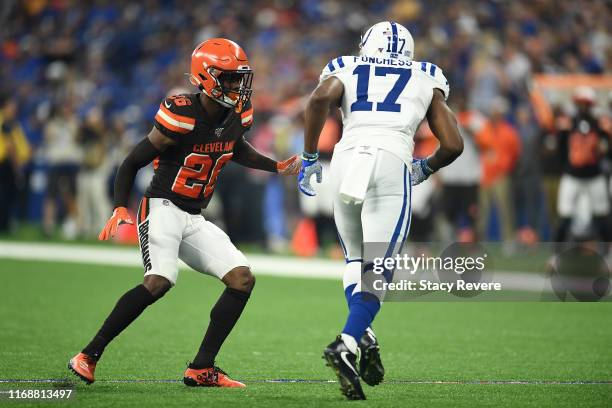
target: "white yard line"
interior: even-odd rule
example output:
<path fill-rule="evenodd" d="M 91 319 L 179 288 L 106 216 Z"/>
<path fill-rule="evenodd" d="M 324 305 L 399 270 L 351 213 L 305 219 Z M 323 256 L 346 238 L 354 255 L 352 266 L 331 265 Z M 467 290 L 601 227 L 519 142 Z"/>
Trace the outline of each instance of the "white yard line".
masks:
<path fill-rule="evenodd" d="M 76 263 L 137 267 L 142 266 L 140 254 L 136 247 L 108 247 L 68 244 L 16 242 L 0 241 L 0 258 L 23 260 L 50 261 Z M 288 276 L 314 278 L 341 279 L 344 269 L 344 262 L 320 259 L 310 259 L 254 254 L 246 254 L 253 270 L 260 274 L 280 276 Z M 179 266 L 183 269 L 190 268 L 181 261 Z"/>
<path fill-rule="evenodd" d="M 138 267 L 142 265 L 138 249 L 134 247 L 104 247 L 70 244 L 0 241 L 0 259 L 32 260 L 41 261 L 78 263 L 89 264 Z M 260 275 L 341 280 L 344 269 L 344 262 L 337 260 L 314 259 L 271 255 L 253 254 L 246 254 L 254 272 Z M 505 290 L 513 290 L 535 292 L 549 291 L 550 285 L 547 279 L 542 275 L 520 272 L 495 271 L 494 282 L 500 282 Z M 180 261 L 180 267 L 185 270 L 189 267 Z"/>

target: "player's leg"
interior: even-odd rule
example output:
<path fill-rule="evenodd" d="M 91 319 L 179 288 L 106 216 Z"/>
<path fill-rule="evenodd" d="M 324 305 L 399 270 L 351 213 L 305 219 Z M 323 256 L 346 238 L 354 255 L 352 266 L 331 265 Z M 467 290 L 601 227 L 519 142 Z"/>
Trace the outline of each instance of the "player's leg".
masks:
<path fill-rule="evenodd" d="M 397 169 L 383 162 L 389 159 L 384 152 L 379 151 L 364 204 L 357 211 L 354 205 L 345 203 L 338 198 L 335 202 L 334 213 L 338 230 L 349 261 L 359 256 L 356 261 L 348 263 L 344 278 L 345 293 L 349 307 L 349 315 L 342 333 L 337 340 L 329 345 L 324 352 L 324 356 L 335 371 L 341 383 L 343 393 L 350 399 L 365 399 L 358 380 L 356 366 L 358 355 L 361 351 L 361 358 L 359 362 L 359 374 L 370 385 L 378 384 L 384 376 L 384 369 L 380 359 L 378 344 L 373 332 L 369 328 L 380 307 L 380 302 L 374 295 L 361 291 L 361 269 L 362 257 L 361 246 L 363 242 L 387 242 L 392 236 L 370 234 L 370 239 L 365 234 L 367 224 L 371 224 L 367 212 L 374 213 L 378 206 L 380 210 L 395 213 L 405 204 L 401 201 L 407 197 L 409 186 L 409 175 L 403 173 L 406 166 L 398 159 L 398 164 L 393 156 L 391 161 L 396 164 Z M 381 206 L 376 204 L 378 194 L 388 194 L 393 191 L 395 206 Z M 390 171 L 396 171 L 386 180 L 380 179 L 382 175 Z M 401 224 L 403 229 L 408 217 L 405 208 Z M 396 238 L 400 243 L 405 231 Z M 339 179 L 344 178 L 339 169 Z M 359 231 L 355 231 L 355 225 L 359 226 Z"/>
<path fill-rule="evenodd" d="M 144 282 L 123 294 L 94 337 L 85 348 L 70 361 L 69 368 L 82 379 L 91 384 L 94 380 L 95 365 L 102 355 L 107 345 L 136 319 L 146 308 L 160 298 L 175 284 L 178 273 L 178 250 L 187 218 L 187 214 L 176 208 L 162 204 L 168 200 L 143 198 L 138 214 L 138 231 L 141 253 L 145 270 Z"/>
<path fill-rule="evenodd" d="M 575 211 L 578 199 L 581 189 L 581 181 L 571 176 L 564 174 L 561 178 L 558 192 L 557 209 L 559 220 L 557 230 L 554 237 L 556 243 L 555 246 L 557 251 L 563 247 L 562 243 L 567 239 L 570 230 L 572 218 L 571 218 Z"/>
<path fill-rule="evenodd" d="M 588 182 L 587 189 L 590 204 L 592 208 L 593 216 L 592 222 L 599 235 L 600 240 L 606 243 L 606 247 L 612 239 L 612 232 L 610 228 L 608 217 L 610 206 L 606 184 L 605 176 L 598 176 Z"/>
<path fill-rule="evenodd" d="M 395 156 L 388 152 L 383 151 L 374 174 L 374 182 L 366 197 L 362 214 L 362 223 L 364 239 L 364 243 L 373 242 L 385 242 L 388 246 L 385 256 L 393 256 L 401 250 L 409 232 L 412 214 L 410 176 L 409 170 L 405 164 Z M 355 295 L 361 306 L 369 311 L 371 320 L 360 340 L 361 359 L 360 366 L 360 375 L 368 385 L 376 385 L 383 381 L 384 369 L 380 356 L 378 343 L 375 335 L 370 328 L 372 322 L 380 308 L 382 299 L 378 299 L 373 295 L 362 294 L 360 298 Z M 351 315 L 347 321 L 344 331 L 357 334 L 366 323 L 359 320 L 359 308 L 355 320 L 351 320 Z"/>
<path fill-rule="evenodd" d="M 363 238 L 361 220 L 362 205 L 345 204 L 337 195 L 334 204 L 334 218 L 340 243 L 344 253 L 346 263 L 343 278 L 343 288 L 349 311 L 351 310 L 351 303 L 359 297 L 353 295 L 361 292 L 362 248 Z M 384 377 L 384 368 L 379 353 L 380 349 L 377 338 L 372 328 L 368 327 L 359 340 L 358 346 L 360 353 L 358 368 L 360 375 L 368 385 L 378 385 Z M 351 350 L 355 351 L 350 337 L 345 339 L 350 342 Z"/>
<path fill-rule="evenodd" d="M 496 203 L 499 212 L 499 216 L 501 227 L 501 235 L 504 242 L 509 243 L 514 240 L 514 232 L 515 228 L 514 217 L 514 213 L 511 190 L 510 180 L 508 176 L 505 176 L 498 180 L 493 187 L 496 197 L 497 202 Z"/>
<path fill-rule="evenodd" d="M 478 199 L 478 207 L 477 232 L 478 240 L 482 241 L 487 239 L 488 233 L 488 225 L 492 203 L 492 196 L 493 194 L 491 186 L 484 186 L 480 188 Z"/>
<path fill-rule="evenodd" d="M 378 155 L 372 181 L 368 190 L 361 214 L 361 223 L 363 231 L 363 240 L 364 244 L 373 242 L 384 243 L 388 246 L 385 256 L 394 256 L 399 250 L 408 233 L 411 215 L 410 200 L 410 176 L 408 168 L 401 160 L 391 153 L 380 150 Z M 380 308 L 381 300 L 375 294 L 368 292 L 362 292 L 360 286 L 356 286 L 351 296 L 350 310 L 348 318 L 342 333 L 355 339 L 360 339 L 371 324 Z"/>
<path fill-rule="evenodd" d="M 337 192 L 338 180 L 342 179 L 343 171 L 332 163 L 332 168 L 336 166 L 335 173 L 332 169 L 331 177 L 336 187 L 336 191 L 333 212 L 339 241 L 343 251 L 346 264 L 343 276 L 343 287 L 346 300 L 350 311 L 353 290 L 360 290 L 361 283 L 362 253 L 361 205 L 346 204 L 339 197 Z M 350 337 L 351 342 L 347 347 L 341 335 L 324 349 L 324 357 L 329 365 L 335 372 L 341 384 L 341 390 L 348 399 L 366 399 L 359 380 L 358 366 L 359 358 L 357 342 Z M 342 152 L 334 154 L 335 163 L 342 162 Z"/>
<path fill-rule="evenodd" d="M 349 304 L 353 289 L 359 284 L 361 274 L 362 252 L 362 242 L 361 213 L 362 205 L 347 204 L 340 199 L 339 195 L 340 185 L 346 174 L 348 166 L 348 161 L 352 158 L 353 150 L 348 150 L 335 152 L 330 167 L 330 192 L 333 197 L 333 215 L 339 242 L 344 255 L 346 265 L 343 277 L 343 287 L 347 303 Z"/>
<path fill-rule="evenodd" d="M 363 241 L 361 223 L 361 206 L 349 205 L 337 201 L 334 208 L 335 217 L 339 239 L 345 255 L 346 263 L 343 278 L 343 289 L 350 313 L 352 302 L 359 298 L 353 295 L 361 291 L 362 252 L 360 247 Z M 368 327 L 360 339 L 358 345 L 360 353 L 358 369 L 360 376 L 369 385 L 376 385 L 383 381 L 384 373 L 384 367 L 379 353 L 380 347 L 376 336 L 372 328 Z M 351 343 L 351 337 L 347 339 Z M 350 350 L 354 350 L 353 345 Z"/>
<path fill-rule="evenodd" d="M 190 225 L 186 231 L 187 235 L 181 244 L 179 252 L 180 259 L 197 271 L 217 277 L 227 286 L 210 312 L 210 320 L 197 354 L 185 373 L 184 378 L 185 384 L 191 386 L 208 386 L 245 387 L 242 383 L 230 379 L 228 375 L 215 366 L 215 359 L 226 339 L 239 319 L 248 301 L 255 284 L 255 278 L 251 271 L 245 256 L 234 246 L 227 235 L 218 227 L 199 216 L 191 216 Z"/>

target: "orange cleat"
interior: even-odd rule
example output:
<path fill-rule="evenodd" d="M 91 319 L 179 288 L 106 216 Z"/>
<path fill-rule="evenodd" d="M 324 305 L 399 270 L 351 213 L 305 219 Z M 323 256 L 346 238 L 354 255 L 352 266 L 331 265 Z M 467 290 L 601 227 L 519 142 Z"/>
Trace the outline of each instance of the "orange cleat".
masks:
<path fill-rule="evenodd" d="M 95 381 L 94 376 L 96 365 L 96 361 L 87 355 L 81 352 L 72 358 L 69 362 L 68 367 L 72 372 L 89 385 Z"/>
<path fill-rule="evenodd" d="M 219 387 L 244 388 L 246 387 L 246 385 L 238 381 L 231 379 L 224 371 L 217 367 L 211 367 L 213 368 L 195 369 L 189 368 L 185 371 L 183 381 L 188 386 Z"/>

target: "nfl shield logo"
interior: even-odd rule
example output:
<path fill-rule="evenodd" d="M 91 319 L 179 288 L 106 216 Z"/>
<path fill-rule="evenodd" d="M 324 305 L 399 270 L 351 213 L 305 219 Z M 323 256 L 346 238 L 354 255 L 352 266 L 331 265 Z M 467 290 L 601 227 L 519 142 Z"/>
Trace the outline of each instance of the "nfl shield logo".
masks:
<path fill-rule="evenodd" d="M 215 130 L 215 135 L 216 137 L 220 137 L 224 129 L 225 128 L 218 128 L 216 129 Z"/>

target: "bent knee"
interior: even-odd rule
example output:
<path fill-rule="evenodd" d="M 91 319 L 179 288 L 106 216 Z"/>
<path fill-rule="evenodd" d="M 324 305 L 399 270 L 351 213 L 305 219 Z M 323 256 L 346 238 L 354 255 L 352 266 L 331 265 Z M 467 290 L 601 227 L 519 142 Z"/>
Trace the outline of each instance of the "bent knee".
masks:
<path fill-rule="evenodd" d="M 223 280 L 227 287 L 241 291 L 249 293 L 252 291 L 255 285 L 255 277 L 252 273 L 249 267 L 242 266 L 240 267 L 236 267 L 226 274 Z"/>
<path fill-rule="evenodd" d="M 172 285 L 169 280 L 164 277 L 157 275 L 147 275 L 144 279 L 143 286 L 157 299 L 162 297 L 171 289 Z"/>

